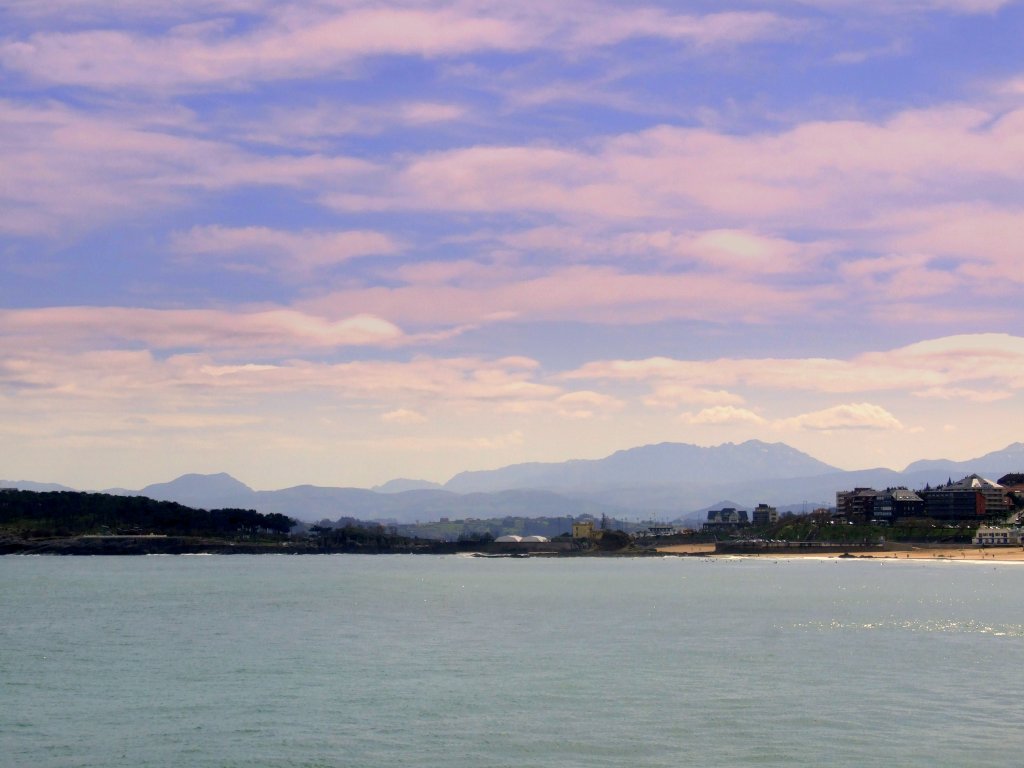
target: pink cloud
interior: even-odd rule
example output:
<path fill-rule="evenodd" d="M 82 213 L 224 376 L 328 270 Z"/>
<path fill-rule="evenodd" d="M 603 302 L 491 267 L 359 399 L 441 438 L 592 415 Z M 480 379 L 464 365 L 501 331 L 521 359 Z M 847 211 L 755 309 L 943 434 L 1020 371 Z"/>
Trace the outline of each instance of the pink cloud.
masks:
<path fill-rule="evenodd" d="M 793 359 L 755 359 L 677 360 L 662 357 L 633 360 L 596 361 L 560 375 L 565 380 L 596 380 L 650 382 L 655 388 L 667 385 L 689 388 L 720 387 L 743 387 L 838 394 L 884 391 L 915 393 L 940 392 L 947 388 L 970 385 L 976 401 L 984 393 L 1004 393 L 1007 389 L 1024 390 L 1024 338 L 1002 334 L 976 334 L 945 337 L 882 352 L 865 353 L 847 360 L 823 358 Z"/>
<path fill-rule="evenodd" d="M 225 142 L 197 138 L 189 129 L 189 115 L 172 112 L 128 114 L 105 112 L 91 114 L 55 103 L 37 107 L 0 99 L 0 164 L 4 169 L 4 184 L 0 189 L 0 230 L 22 234 L 67 234 L 69 230 L 195 202 L 196 194 L 247 185 L 292 186 L 352 183 L 375 169 L 371 163 L 344 157 L 302 156 L 258 157 Z"/>
<path fill-rule="evenodd" d="M 625 13 L 612 4 L 558 4 L 523 3 L 512 5 L 439 2 L 323 8 L 289 4 L 266 9 L 254 30 L 236 33 L 232 23 L 219 20 L 178 25 L 161 34 L 143 35 L 108 29 L 66 33 L 42 32 L 0 46 L 0 62 L 40 81 L 103 88 L 186 89 L 200 87 L 238 88 L 240 83 L 345 72 L 360 58 L 381 55 L 400 55 L 430 58 L 456 56 L 473 52 L 523 50 L 540 47 L 577 51 L 639 37 L 657 37 L 685 41 L 699 50 L 797 34 L 805 25 L 765 12 L 728 12 L 701 16 L 672 14 L 656 8 L 637 8 Z"/>
<path fill-rule="evenodd" d="M 935 387 L 911 393 L 920 398 L 936 399 L 966 402 L 983 403 L 990 403 L 1008 399 L 1013 396 L 1013 391 L 983 391 L 960 387 Z"/>
<path fill-rule="evenodd" d="M 790 273 L 803 272 L 812 266 L 817 256 L 823 250 L 819 247 L 810 247 L 782 238 L 767 236 L 747 231 L 732 229 L 719 229 L 700 233 L 694 237 L 688 247 L 700 260 L 717 268 L 724 268 L 747 274 L 768 273 Z"/>
<path fill-rule="evenodd" d="M 625 406 L 624 402 L 609 395 L 589 390 L 581 390 L 567 393 L 558 397 L 554 402 L 558 414 L 565 418 L 576 419 L 591 419 L 598 415 L 619 411 Z"/>
<path fill-rule="evenodd" d="M 589 15 L 577 17 L 581 21 L 568 37 L 573 47 L 605 46 L 640 37 L 663 38 L 689 42 L 700 48 L 708 48 L 790 37 L 804 32 L 808 25 L 804 22 L 793 20 L 768 12 L 723 12 L 704 15 L 674 14 L 660 8 L 643 7 L 617 11 L 614 6 L 592 6 L 593 10 Z"/>
<path fill-rule="evenodd" d="M 217 129 L 224 135 L 247 141 L 277 146 L 293 151 L 298 148 L 310 151 L 324 150 L 330 146 L 330 140 L 349 135 L 371 135 L 399 127 L 422 126 L 468 119 L 471 115 L 469 108 L 456 104 L 418 101 L 370 107 L 360 105 L 319 102 L 310 106 L 271 107 L 256 118 L 232 115 L 217 121 Z"/>
<path fill-rule="evenodd" d="M 878 223 L 892 232 L 887 242 L 896 248 L 930 256 L 955 257 L 963 263 L 955 272 L 947 269 L 950 279 L 957 280 L 965 277 L 984 282 L 993 288 L 1000 282 L 1019 284 L 1024 281 L 1024 275 L 1019 267 L 1021 256 L 1019 243 L 1024 241 L 1024 209 L 980 204 L 952 204 L 926 208 L 912 209 L 897 215 L 884 216 Z"/>
<path fill-rule="evenodd" d="M 1019 141 L 1013 114 L 993 122 L 995 114 L 963 105 L 902 112 L 883 122 L 852 121 L 808 122 L 780 132 L 740 136 L 699 129 L 662 126 L 605 140 L 585 149 L 544 146 L 471 147 L 415 157 L 393 169 L 393 175 L 375 190 L 328 192 L 323 199 L 328 206 L 349 210 L 426 209 L 477 212 L 504 211 L 553 213 L 563 218 L 598 217 L 612 221 L 627 219 L 667 220 L 706 228 L 709 214 L 724 222 L 738 217 L 776 227 L 829 226 L 860 230 L 870 217 L 913 206 L 930 197 L 955 198 L 980 179 L 1009 181 L 1024 173 L 1024 145 Z"/>
<path fill-rule="evenodd" d="M 555 252 L 572 261 L 586 261 L 598 258 L 629 263 L 637 258 L 654 258 L 666 265 L 690 264 L 741 275 L 804 273 L 815 266 L 822 256 L 834 247 L 833 243 L 817 242 L 806 243 L 747 229 L 718 229 L 679 231 L 668 229 L 634 229 L 608 231 L 600 227 L 578 224 L 572 226 L 544 226 L 500 236 L 498 241 L 526 253 L 541 251 Z"/>
<path fill-rule="evenodd" d="M 580 272 L 535 269 L 490 290 L 483 301 L 451 286 L 424 289 L 410 271 L 442 270 L 439 266 L 410 267 L 409 286 L 351 292 L 356 312 L 380 312 L 397 319 L 416 312 L 410 305 L 438 307 L 438 314 L 457 314 L 449 297 L 467 304 L 457 322 L 477 322 L 482 316 L 537 311 L 540 317 L 560 316 L 549 307 L 560 297 L 593 307 L 602 293 L 619 306 L 638 300 L 629 315 L 642 320 L 638 302 L 650 298 L 649 317 L 697 316 L 710 293 L 735 294 L 734 319 L 754 321 L 788 312 L 802 301 L 819 308 L 852 291 L 894 315 L 919 316 L 917 301 L 953 292 L 962 280 L 969 288 L 1019 280 L 1013 247 L 1020 234 L 1019 212 L 981 204 L 922 207 L 920 195 L 956 196 L 979 179 L 1010 180 L 1024 173 L 1024 146 L 1018 138 L 1024 111 L 1009 113 L 992 122 L 990 113 L 958 107 L 906 112 L 883 123 L 849 122 L 811 123 L 773 134 L 734 137 L 705 130 L 662 127 L 605 140 L 580 150 L 555 147 L 477 147 L 396 159 L 384 166 L 330 155 L 258 157 L 224 142 L 204 140 L 186 131 L 188 115 L 125 119 L 112 113 L 92 117 L 56 104 L 42 108 L 0 103 L 0 158 L 9 182 L 0 193 L 0 228 L 21 233 L 58 232 L 186 203 L 190 196 L 252 185 L 278 185 L 310 189 L 329 205 L 343 208 L 416 209 L 479 213 L 537 213 L 562 220 L 557 225 L 504 236 L 513 249 L 548 248 L 569 262 L 624 261 L 647 256 L 661 261 L 662 281 L 595 265 Z M 244 243 L 285 254 L 296 263 L 335 261 L 372 251 L 391 254 L 398 244 L 366 241 L 373 234 L 347 235 L 349 242 L 315 242 L 311 233 L 275 234 L 269 229 L 208 229 L 180 236 L 187 247 L 238 252 Z M 844 266 L 836 273 L 822 272 L 823 257 L 846 249 L 887 254 Z M 771 283 L 770 276 L 806 274 L 813 270 L 819 291 L 800 291 Z M 827 241 L 802 243 L 778 233 L 810 226 L 836 228 Z M 730 290 L 722 277 L 671 274 L 672 265 L 733 274 Z M 931 255 L 954 256 L 963 262 L 956 272 L 930 267 Z M 957 320 L 978 309 L 967 305 L 944 308 Z M 693 311 L 668 306 L 673 299 L 696 300 Z M 498 264 L 498 258 L 476 257 L 479 264 Z"/>
<path fill-rule="evenodd" d="M 38 21 L 46 18 L 80 23 L 98 24 L 129 19 L 150 19 L 179 20 L 193 18 L 198 14 L 254 13 L 266 10 L 274 4 L 268 0 L 179 0 L 171 4 L 155 4 L 149 0 L 120 0 L 115 8 L 107 3 L 94 0 L 50 0 L 44 4 L 30 0 L 6 0 L 5 7 L 11 14 Z"/>
<path fill-rule="evenodd" d="M 302 396 L 322 409 L 329 406 L 381 412 L 376 419 L 395 424 L 423 423 L 431 412 L 460 413 L 473 411 L 516 414 L 551 414 L 569 418 L 586 418 L 622 407 L 615 398 L 592 391 L 572 392 L 539 380 L 535 363 L 521 359 L 441 358 L 419 357 L 403 362 L 365 360 L 343 363 L 326 363 L 295 358 L 272 364 L 225 363 L 204 353 L 178 354 L 162 359 L 145 350 L 48 351 L 39 349 L 7 355 L 0 364 L 0 384 L 4 391 L 15 391 L 26 414 L 36 407 L 66 409 L 77 403 L 93 403 L 85 407 L 130 414 L 132 409 L 153 413 L 207 409 L 214 413 L 235 413 L 282 416 L 287 410 L 279 397 Z"/>
<path fill-rule="evenodd" d="M 265 227 L 242 227 L 200 226 L 176 234 L 172 239 L 173 248 L 182 255 L 219 257 L 241 264 L 265 263 L 267 268 L 283 260 L 302 270 L 308 270 L 340 263 L 359 257 L 371 255 L 392 255 L 399 251 L 400 245 L 389 235 L 374 231 L 358 230 L 335 232 L 292 231 L 276 230 Z"/>
<path fill-rule="evenodd" d="M 943 295 L 963 284 L 952 270 L 932 268 L 932 256 L 919 253 L 899 253 L 847 261 L 839 269 L 851 294 L 861 293 L 872 297 L 872 303 L 885 304 L 895 301 L 914 300 Z"/>
<path fill-rule="evenodd" d="M 827 9 L 852 9 L 858 12 L 879 13 L 884 15 L 914 13 L 929 11 L 946 11 L 965 14 L 992 13 L 1016 1 L 1014 0 L 902 0 L 896 3 L 889 0 L 791 0 L 791 2 Z"/>
<path fill-rule="evenodd" d="M 447 9 L 433 10 L 373 8 L 323 15 L 286 7 L 256 31 L 228 37 L 221 25 L 185 25 L 160 36 L 144 36 L 120 31 L 104 30 L 70 33 L 36 33 L 25 41 L 9 42 L 0 47 L 0 62 L 42 81 L 102 88 L 176 89 L 203 86 L 236 88 L 241 81 L 277 79 L 336 71 L 364 56 L 398 54 L 432 57 L 484 50 L 521 48 L 528 44 L 527 32 L 506 21 L 461 14 Z"/>
<path fill-rule="evenodd" d="M 290 349 L 327 349 L 366 345 L 389 346 L 404 342 L 404 336 L 400 328 L 376 316 L 360 314 L 333 320 L 288 309 L 231 312 L 218 310 L 170 310 L 106 307 L 61 307 L 51 308 L 0 311 L 0 346 L 10 350 L 20 350 L 30 346 L 69 349 L 83 344 L 142 345 L 159 350 L 186 348 L 208 350 L 246 351 L 263 355 Z"/>
<path fill-rule="evenodd" d="M 192 379 L 230 391 L 249 392 L 265 392 L 316 391 L 333 393 L 337 397 L 372 403 L 406 402 L 398 410 L 418 411 L 447 404 L 491 404 L 552 402 L 564 393 L 564 389 L 537 381 L 532 367 L 524 366 L 520 360 L 487 360 L 479 358 L 439 358 L 417 357 L 411 360 L 398 362 L 365 360 L 334 364 L 321 363 L 307 360 L 290 360 L 269 368 L 225 366 L 184 359 Z"/>
<path fill-rule="evenodd" d="M 740 281 L 728 276 L 688 273 L 633 274 L 601 266 L 557 267 L 549 273 L 495 283 L 474 284 L 466 286 L 423 282 L 394 288 L 374 287 L 341 291 L 310 301 L 305 305 L 311 312 L 332 314 L 341 307 L 358 312 L 375 311 L 400 323 L 423 326 L 485 322 L 494 318 L 524 317 L 533 321 L 569 319 L 600 323 L 642 323 L 671 318 L 755 322 L 803 313 L 810 304 L 827 302 L 833 291 L 823 287 L 815 290 L 781 288 Z"/>

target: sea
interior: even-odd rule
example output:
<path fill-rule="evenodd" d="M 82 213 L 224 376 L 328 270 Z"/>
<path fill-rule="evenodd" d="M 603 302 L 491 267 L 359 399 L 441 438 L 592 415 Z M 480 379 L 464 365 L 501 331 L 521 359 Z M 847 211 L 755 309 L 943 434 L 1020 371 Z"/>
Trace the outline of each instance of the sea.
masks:
<path fill-rule="evenodd" d="M 0 557 L 0 765 L 10 768 L 363 767 L 832 766 L 1020 766 L 1024 760 L 1024 566 L 1008 563 L 834 559 L 654 558 L 491 559 L 418 555 L 238 556 Z"/>

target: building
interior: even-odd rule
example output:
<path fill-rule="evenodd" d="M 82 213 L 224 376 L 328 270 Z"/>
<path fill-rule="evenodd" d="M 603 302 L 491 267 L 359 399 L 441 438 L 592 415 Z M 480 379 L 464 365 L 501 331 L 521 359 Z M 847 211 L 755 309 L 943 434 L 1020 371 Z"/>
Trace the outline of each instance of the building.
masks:
<path fill-rule="evenodd" d="M 675 526 L 667 525 L 661 525 L 653 524 L 648 527 L 647 535 L 653 537 L 660 537 L 673 535 L 678 532 Z"/>
<path fill-rule="evenodd" d="M 720 510 L 710 510 L 707 514 L 707 521 L 702 528 L 706 531 L 714 531 L 729 530 L 749 525 L 749 519 L 747 511 L 733 508 L 724 508 Z"/>
<path fill-rule="evenodd" d="M 972 543 L 979 546 L 1017 546 L 1021 544 L 1021 540 L 1022 534 L 1020 528 L 1015 528 L 980 526 L 977 531 Z"/>
<path fill-rule="evenodd" d="M 876 520 L 887 521 L 909 517 L 920 517 L 925 515 L 925 502 L 918 494 L 905 488 L 891 488 L 877 494 L 874 499 L 871 517 Z"/>
<path fill-rule="evenodd" d="M 931 489 L 926 489 L 918 493 L 925 502 L 925 514 L 929 517 L 940 519 L 975 519 L 983 517 L 999 517 L 1008 514 L 1009 510 L 1003 488 L 999 484 L 976 475 L 970 475 L 959 481 Z"/>
<path fill-rule="evenodd" d="M 572 527 L 572 538 L 577 539 L 594 539 L 594 525 L 593 521 L 587 520 L 588 521 L 573 522 Z"/>
<path fill-rule="evenodd" d="M 779 516 L 777 509 L 761 502 L 752 512 L 753 524 L 757 526 L 764 526 L 774 524 L 778 522 Z"/>
<path fill-rule="evenodd" d="M 745 524 L 749 522 L 748 513 L 743 510 L 738 510 L 734 508 L 724 508 L 720 510 L 712 510 L 708 512 L 707 522 L 711 523 L 726 524 Z"/>
<path fill-rule="evenodd" d="M 858 487 L 851 491 L 841 491 L 836 493 L 836 514 L 850 519 L 855 517 L 868 520 L 874 511 L 874 504 L 878 491 L 865 487 Z"/>

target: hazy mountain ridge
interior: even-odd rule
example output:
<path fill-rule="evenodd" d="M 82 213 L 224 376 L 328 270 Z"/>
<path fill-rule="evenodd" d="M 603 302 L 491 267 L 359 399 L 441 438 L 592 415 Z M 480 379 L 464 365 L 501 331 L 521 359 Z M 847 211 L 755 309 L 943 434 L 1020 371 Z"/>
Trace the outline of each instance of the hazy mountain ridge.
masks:
<path fill-rule="evenodd" d="M 975 459 L 965 461 L 939 460 L 922 460 L 913 462 L 904 470 L 904 474 L 915 474 L 927 472 L 945 472 L 950 475 L 975 473 L 991 475 L 990 479 L 997 480 L 1000 476 L 1013 472 L 1020 472 L 1024 470 L 1024 442 L 1015 442 L 1003 449 L 991 452 Z"/>
<path fill-rule="evenodd" d="M 494 470 L 459 473 L 443 487 L 424 481 L 401 479 L 370 489 L 301 485 L 273 491 L 257 491 L 225 473 L 187 475 L 135 491 L 117 488 L 106 491 L 120 495 L 141 495 L 202 508 L 234 507 L 287 515 L 306 521 L 352 517 L 367 520 L 406 522 L 436 520 L 440 518 L 552 517 L 607 514 L 612 517 L 698 521 L 710 509 L 725 505 L 749 509 L 761 502 L 797 510 L 834 505 L 836 491 L 862 486 L 881 488 L 901 485 L 913 488 L 939 484 L 973 472 L 996 479 L 1009 472 L 1024 472 L 1024 443 L 1017 443 L 969 461 L 927 460 L 912 462 L 903 472 L 882 468 L 842 471 L 786 445 L 749 441 L 706 448 L 677 442 L 621 450 L 603 459 L 514 465 Z M 74 490 L 57 484 L 0 481 L 0 487 L 17 487 L 26 490 Z"/>
<path fill-rule="evenodd" d="M 225 472 L 207 475 L 192 473 L 181 476 L 169 482 L 148 485 L 137 493 L 158 500 L 175 501 L 189 506 L 205 508 L 216 507 L 230 507 L 255 508 L 249 500 L 257 493 L 249 487 Z"/>
<path fill-rule="evenodd" d="M 29 481 L 14 481 L 0 480 L 0 488 L 7 488 L 21 490 L 41 492 L 60 491 L 74 491 L 75 489 L 60 484 Z"/>
<path fill-rule="evenodd" d="M 415 490 L 442 489 L 443 485 L 439 483 L 419 479 L 401 478 L 397 478 L 388 481 L 380 485 L 374 486 L 369 490 L 379 493 L 400 493 Z"/>
<path fill-rule="evenodd" d="M 620 450 L 602 459 L 513 465 L 497 469 L 459 473 L 445 484 L 445 489 L 462 493 L 473 491 L 486 492 L 510 488 L 532 487 L 560 491 L 590 490 L 626 486 L 679 486 L 690 482 L 725 483 L 738 478 L 754 480 L 764 478 L 814 476 L 840 470 L 782 443 L 772 444 L 752 440 L 739 444 L 727 443 L 711 448 L 682 443 L 664 443 Z"/>

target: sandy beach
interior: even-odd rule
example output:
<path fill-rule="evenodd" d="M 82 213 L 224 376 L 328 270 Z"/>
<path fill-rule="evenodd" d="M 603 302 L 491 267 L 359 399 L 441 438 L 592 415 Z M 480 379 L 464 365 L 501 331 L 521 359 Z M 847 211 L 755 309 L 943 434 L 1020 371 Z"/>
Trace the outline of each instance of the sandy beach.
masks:
<path fill-rule="evenodd" d="M 1024 547 L 988 547 L 984 548 L 971 546 L 934 548 L 930 547 L 920 547 L 908 544 L 905 549 L 891 549 L 871 551 L 857 551 L 850 553 L 860 558 L 885 559 L 944 559 L 974 561 L 1015 562 L 1024 562 Z M 657 551 L 669 554 L 696 555 L 714 555 L 715 548 L 713 544 L 683 544 L 659 547 Z M 778 552 L 765 551 L 751 554 L 739 554 L 729 553 L 729 557 L 768 557 L 772 558 L 795 557 L 838 558 L 842 553 L 825 553 L 810 551 L 806 553 Z"/>

